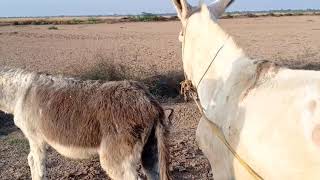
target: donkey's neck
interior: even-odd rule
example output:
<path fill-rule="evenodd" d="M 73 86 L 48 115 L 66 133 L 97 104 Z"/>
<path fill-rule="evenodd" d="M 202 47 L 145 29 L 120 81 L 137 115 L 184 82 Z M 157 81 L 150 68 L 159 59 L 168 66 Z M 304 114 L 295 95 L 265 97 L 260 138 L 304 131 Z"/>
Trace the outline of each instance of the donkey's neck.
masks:
<path fill-rule="evenodd" d="M 30 85 L 30 80 L 33 76 L 34 74 L 18 69 L 0 68 L 0 110 L 8 113 L 13 114 L 17 103 L 20 97 L 21 99 L 25 94 L 26 90 Z"/>
<path fill-rule="evenodd" d="M 188 32 L 186 32 L 186 38 L 183 50 L 184 55 L 188 58 L 183 58 L 184 62 L 184 69 L 189 79 L 192 80 L 193 84 L 199 86 L 203 84 L 202 79 L 221 79 L 225 81 L 228 77 L 234 63 L 240 59 L 246 57 L 242 49 L 237 46 L 232 37 L 222 30 L 220 26 L 209 19 L 207 23 L 196 24 L 201 20 L 195 19 L 191 19 L 189 23 Z M 199 26 L 204 28 L 199 30 Z M 196 32 L 198 33 L 191 33 Z"/>
<path fill-rule="evenodd" d="M 195 78 L 194 82 L 198 82 L 198 89 L 199 96 L 202 106 L 206 109 L 214 106 L 213 104 L 217 103 L 217 98 L 222 98 L 220 93 L 222 89 L 224 91 L 230 91 L 225 89 L 229 88 L 231 90 L 232 83 L 238 81 L 242 78 L 250 77 L 251 70 L 249 70 L 251 67 L 252 61 L 243 53 L 242 49 L 238 48 L 232 38 L 227 35 L 223 38 L 221 38 L 221 42 L 219 45 L 215 45 L 214 49 L 218 49 L 213 53 L 213 55 L 211 51 L 208 57 L 214 57 L 208 59 L 201 63 L 202 67 L 200 71 L 201 73 L 197 72 Z M 212 60 L 214 61 L 210 67 L 208 67 Z M 219 47 L 222 47 L 220 51 L 218 53 Z M 209 68 L 206 74 L 205 73 L 207 68 Z M 202 80 L 199 80 L 204 76 Z M 216 56 L 215 60 L 213 58 Z"/>

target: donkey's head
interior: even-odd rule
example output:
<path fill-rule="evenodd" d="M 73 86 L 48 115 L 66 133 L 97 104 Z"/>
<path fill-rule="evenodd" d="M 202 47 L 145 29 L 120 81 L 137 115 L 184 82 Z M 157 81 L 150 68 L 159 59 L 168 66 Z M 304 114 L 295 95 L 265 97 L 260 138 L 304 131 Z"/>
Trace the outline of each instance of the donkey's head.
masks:
<path fill-rule="evenodd" d="M 194 76 L 201 76 L 202 73 L 196 71 L 203 71 L 203 67 L 200 66 L 204 64 L 207 65 L 207 63 L 226 40 L 227 35 L 220 27 L 217 23 L 217 19 L 224 13 L 226 9 L 234 0 L 218 0 L 212 3 L 208 6 L 201 3 L 199 7 L 191 7 L 187 0 L 172 0 L 175 7 L 177 11 L 178 16 L 181 21 L 182 25 L 182 30 L 180 34 L 179 39 L 182 43 L 182 57 L 183 62 L 184 70 L 189 79 L 191 79 L 191 76 L 197 80 L 199 77 Z"/>
<path fill-rule="evenodd" d="M 201 4 L 199 5 L 202 7 L 193 7 L 186 1 L 188 0 L 172 0 L 177 12 L 178 16 L 181 21 L 182 25 L 182 31 L 179 38 L 182 43 L 183 39 L 183 32 L 185 27 L 186 27 L 188 20 L 192 15 L 202 11 L 205 5 Z M 230 6 L 234 1 L 235 0 L 217 0 L 213 2 L 208 6 L 207 7 L 208 11 L 209 11 L 213 21 L 215 21 L 225 12 L 226 8 Z"/>

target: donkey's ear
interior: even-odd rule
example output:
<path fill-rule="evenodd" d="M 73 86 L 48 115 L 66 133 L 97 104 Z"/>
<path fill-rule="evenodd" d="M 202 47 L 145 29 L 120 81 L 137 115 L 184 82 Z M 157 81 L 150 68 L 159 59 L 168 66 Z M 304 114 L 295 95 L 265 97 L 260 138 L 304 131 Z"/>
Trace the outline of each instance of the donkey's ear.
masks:
<path fill-rule="evenodd" d="M 219 18 L 225 11 L 235 0 L 217 0 L 215 1 L 208 6 L 209 9 L 212 14 L 217 18 Z"/>
<path fill-rule="evenodd" d="M 188 2 L 186 1 L 188 0 L 172 0 L 173 3 L 176 9 L 178 16 L 183 24 L 185 23 L 192 8 Z"/>

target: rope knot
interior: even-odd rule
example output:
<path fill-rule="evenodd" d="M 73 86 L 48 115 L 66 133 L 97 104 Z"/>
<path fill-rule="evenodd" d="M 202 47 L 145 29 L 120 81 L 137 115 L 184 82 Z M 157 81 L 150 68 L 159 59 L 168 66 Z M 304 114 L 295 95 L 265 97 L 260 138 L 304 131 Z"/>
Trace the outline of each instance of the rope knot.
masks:
<path fill-rule="evenodd" d="M 180 83 L 181 87 L 180 94 L 183 95 L 185 101 L 189 101 L 191 98 L 191 100 L 196 99 L 198 99 L 198 97 L 196 89 L 193 85 L 191 81 L 189 80 L 185 80 Z"/>

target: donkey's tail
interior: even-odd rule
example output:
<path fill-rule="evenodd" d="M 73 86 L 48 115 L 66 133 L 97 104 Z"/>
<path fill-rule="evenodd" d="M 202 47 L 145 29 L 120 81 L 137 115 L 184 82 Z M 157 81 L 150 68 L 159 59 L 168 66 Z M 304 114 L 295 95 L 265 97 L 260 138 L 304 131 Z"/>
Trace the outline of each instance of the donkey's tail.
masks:
<path fill-rule="evenodd" d="M 160 122 L 159 121 L 156 128 L 156 132 L 158 151 L 159 170 L 160 178 L 162 180 L 169 180 L 168 160 L 169 158 L 168 154 L 168 150 L 166 142 L 166 134 L 165 136 L 166 131 L 165 126 Z"/>
<path fill-rule="evenodd" d="M 164 121 L 171 119 L 173 117 L 171 115 L 173 111 L 171 111 L 170 115 L 165 117 L 157 122 L 153 128 L 148 140 L 143 149 L 141 160 L 142 160 L 142 165 L 148 178 L 149 179 L 156 180 L 160 179 L 161 180 L 170 180 L 169 171 L 168 166 L 169 156 L 166 138 L 167 127 L 164 123 Z"/>

